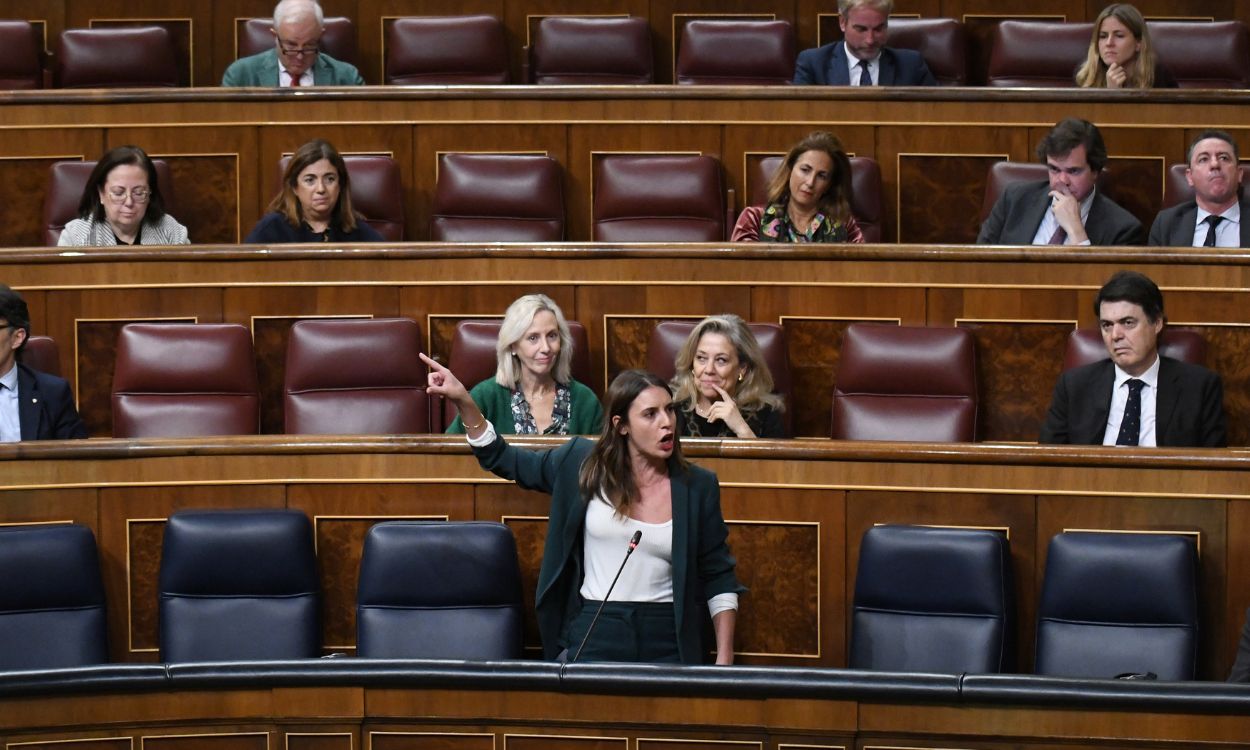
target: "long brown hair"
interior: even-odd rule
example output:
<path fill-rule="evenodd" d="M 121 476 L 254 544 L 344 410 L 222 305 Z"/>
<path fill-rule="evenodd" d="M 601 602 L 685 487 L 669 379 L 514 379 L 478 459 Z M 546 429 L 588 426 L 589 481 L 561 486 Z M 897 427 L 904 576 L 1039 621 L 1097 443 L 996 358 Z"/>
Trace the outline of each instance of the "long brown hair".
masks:
<path fill-rule="evenodd" d="M 323 159 L 328 160 L 338 173 L 339 191 L 338 198 L 332 210 L 331 223 L 345 233 L 354 231 L 357 225 L 357 216 L 352 206 L 350 194 L 350 179 L 345 162 L 333 145 L 323 139 L 315 139 L 302 145 L 291 158 L 283 175 L 281 192 L 269 203 L 268 211 L 281 213 L 292 227 L 298 228 L 303 218 L 303 211 L 295 191 L 296 184 L 299 174 L 308 167 Z"/>
<path fill-rule="evenodd" d="M 829 187 L 818 202 L 818 209 L 827 217 L 845 223 L 851 215 L 850 205 L 852 186 L 850 162 L 842 145 L 837 137 L 826 131 L 814 131 L 793 146 L 768 183 L 767 200 L 769 204 L 788 202 L 790 196 L 789 181 L 797 160 L 807 151 L 822 151 L 830 157 L 832 164 Z"/>
<path fill-rule="evenodd" d="M 582 498 L 588 503 L 599 493 L 603 494 L 619 517 L 627 516 L 630 505 L 639 499 L 639 491 L 633 476 L 627 436 L 620 431 L 619 422 L 628 423 L 630 407 L 636 398 L 648 388 L 657 387 L 672 395 L 668 385 L 656 375 L 647 371 L 634 369 L 621 372 L 610 384 L 607 395 L 607 411 L 599 441 L 582 465 L 579 477 L 579 487 Z M 681 454 L 680 442 L 674 425 L 674 444 L 670 464 L 684 470 L 688 463 Z M 614 417 L 620 418 L 614 425 Z"/>
<path fill-rule="evenodd" d="M 752 414 L 767 405 L 780 412 L 785 408 L 784 399 L 773 392 L 774 381 L 758 342 L 748 326 L 739 316 L 731 314 L 709 316 L 695 326 L 680 350 L 675 361 L 674 398 L 683 410 L 692 410 L 698 398 L 698 391 L 693 372 L 693 363 L 700 341 L 705 334 L 713 333 L 723 335 L 734 347 L 744 372 L 732 395 L 744 417 Z"/>
<path fill-rule="evenodd" d="M 1081 87 L 1105 87 L 1108 66 L 1101 58 L 1098 41 L 1103 22 L 1112 15 L 1128 29 L 1140 46 L 1132 62 L 1126 70 L 1125 88 L 1152 88 L 1154 84 L 1156 55 L 1145 19 L 1133 5 L 1126 3 L 1114 3 L 1104 8 L 1095 20 L 1087 57 L 1076 73 L 1076 83 Z"/>

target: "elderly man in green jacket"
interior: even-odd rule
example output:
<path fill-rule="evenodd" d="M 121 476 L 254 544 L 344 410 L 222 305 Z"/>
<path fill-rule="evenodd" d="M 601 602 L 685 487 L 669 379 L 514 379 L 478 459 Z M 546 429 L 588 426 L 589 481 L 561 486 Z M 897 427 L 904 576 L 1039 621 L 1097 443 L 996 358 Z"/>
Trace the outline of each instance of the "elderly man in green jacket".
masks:
<path fill-rule="evenodd" d="M 313 0 L 281 0 L 275 8 L 271 32 L 275 38 L 275 49 L 237 60 L 228 67 L 223 77 L 222 85 L 228 87 L 300 87 L 318 85 L 364 85 L 364 80 L 353 65 L 335 59 L 319 50 L 319 43 L 324 30 L 324 17 L 319 4 Z"/>

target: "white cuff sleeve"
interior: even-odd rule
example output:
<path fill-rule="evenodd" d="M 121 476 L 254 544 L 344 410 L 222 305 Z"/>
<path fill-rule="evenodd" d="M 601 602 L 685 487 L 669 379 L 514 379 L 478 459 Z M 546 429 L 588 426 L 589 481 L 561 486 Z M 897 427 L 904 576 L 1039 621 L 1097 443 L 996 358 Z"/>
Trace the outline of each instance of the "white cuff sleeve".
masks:
<path fill-rule="evenodd" d="M 483 433 L 476 438 L 469 437 L 466 431 L 466 437 L 470 446 L 475 447 L 484 447 L 489 445 L 495 440 L 497 436 L 492 423 L 485 419 L 485 429 Z"/>
<path fill-rule="evenodd" d="M 716 595 L 708 600 L 708 605 L 711 616 L 714 617 L 721 612 L 728 610 L 737 610 L 739 605 L 739 595 L 734 592 L 729 592 Z"/>

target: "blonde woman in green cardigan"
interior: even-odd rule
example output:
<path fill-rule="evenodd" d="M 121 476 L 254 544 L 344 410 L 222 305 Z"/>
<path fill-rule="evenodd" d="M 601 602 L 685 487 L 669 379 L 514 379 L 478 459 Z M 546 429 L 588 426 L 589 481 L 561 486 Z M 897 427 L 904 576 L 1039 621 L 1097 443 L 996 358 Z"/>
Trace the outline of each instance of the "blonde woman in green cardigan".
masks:
<path fill-rule="evenodd" d="M 506 311 L 496 346 L 498 366 L 495 377 L 477 384 L 468 394 L 499 434 L 596 434 L 601 430 L 603 419 L 602 405 L 591 389 L 571 378 L 572 340 L 567 323 L 558 305 L 546 295 L 530 294 L 515 300 Z M 447 429 L 447 433 L 465 433 L 465 427 L 459 415 Z"/>

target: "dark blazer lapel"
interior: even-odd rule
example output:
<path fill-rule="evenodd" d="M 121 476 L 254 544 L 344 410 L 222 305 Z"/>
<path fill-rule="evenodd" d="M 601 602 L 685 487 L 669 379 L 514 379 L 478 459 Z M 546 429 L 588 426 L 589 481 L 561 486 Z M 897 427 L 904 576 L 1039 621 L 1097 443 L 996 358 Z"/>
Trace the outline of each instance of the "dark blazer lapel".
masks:
<path fill-rule="evenodd" d="M 1240 248 L 1250 248 L 1250 198 L 1244 198 L 1240 201 L 1241 209 L 1241 217 L 1239 221 L 1240 227 Z"/>
<path fill-rule="evenodd" d="M 268 54 L 261 60 L 261 67 L 259 79 L 262 85 L 267 86 L 278 87 L 280 83 L 279 63 L 276 49 L 270 49 Z"/>
<path fill-rule="evenodd" d="M 1106 430 L 1115 379 L 1115 369 L 1110 359 L 1100 362 L 1101 366 L 1090 380 L 1086 397 L 1090 419 L 1085 423 L 1089 432 L 1078 439 L 1074 435 L 1071 442 L 1098 445 L 1102 444 Z"/>
<path fill-rule="evenodd" d="M 847 63 L 847 55 L 844 42 L 840 42 L 835 45 L 830 60 L 829 68 L 827 72 L 827 79 L 830 85 L 849 85 L 849 75 Z"/>
<path fill-rule="evenodd" d="M 897 67 L 895 57 L 889 49 L 883 48 L 879 56 L 878 86 L 890 86 L 895 84 L 897 72 Z"/>
<path fill-rule="evenodd" d="M 682 633 L 684 595 L 690 582 L 686 581 L 689 567 L 688 557 L 692 554 L 697 554 L 697 550 L 690 549 L 693 531 L 692 506 L 689 489 L 689 473 L 675 469 L 670 461 L 671 499 L 673 519 L 672 539 L 673 595 L 677 633 Z"/>
<path fill-rule="evenodd" d="M 1156 395 L 1156 423 L 1155 428 L 1157 446 L 1165 446 L 1169 444 L 1166 438 L 1174 414 L 1181 388 L 1177 371 L 1172 360 L 1161 357 L 1158 384 L 1158 391 Z"/>
<path fill-rule="evenodd" d="M 1030 194 L 1023 221 L 1018 222 L 1013 231 L 1019 233 L 1019 241 L 1006 244 L 1031 244 L 1042 222 L 1050 204 L 1048 196 L 1048 183 L 1043 182 L 1038 189 Z"/>
<path fill-rule="evenodd" d="M 32 375 L 22 367 L 18 365 L 18 377 L 19 415 L 21 439 L 25 441 L 38 439 L 42 410 L 38 402 L 39 398 L 36 381 Z"/>
<path fill-rule="evenodd" d="M 1196 218 L 1197 210 L 1196 203 L 1190 203 L 1186 209 L 1179 214 L 1178 220 L 1174 225 L 1168 239 L 1169 245 L 1180 247 L 1192 246 L 1194 233 L 1196 226 Z"/>

